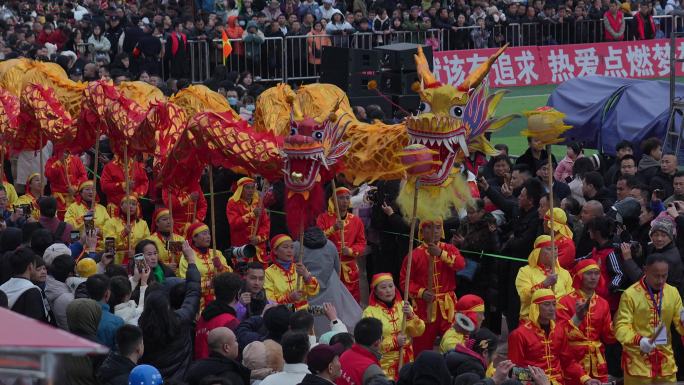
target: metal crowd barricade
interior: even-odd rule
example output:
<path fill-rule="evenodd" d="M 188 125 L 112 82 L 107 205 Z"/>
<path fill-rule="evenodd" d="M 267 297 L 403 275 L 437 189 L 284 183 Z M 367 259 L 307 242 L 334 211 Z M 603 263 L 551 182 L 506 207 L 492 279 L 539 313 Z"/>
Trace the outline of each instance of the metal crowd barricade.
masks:
<path fill-rule="evenodd" d="M 190 67 L 191 81 L 194 83 L 201 83 L 210 77 L 209 48 L 209 43 L 205 40 L 188 40 L 189 51 L 190 55 Z"/>
<path fill-rule="evenodd" d="M 245 42 L 241 39 L 229 39 L 232 47 L 232 53 L 225 60 L 225 65 L 228 71 L 241 73 L 247 71 L 251 72 L 254 77 L 258 77 L 265 81 L 286 81 L 286 58 L 285 39 L 278 37 L 266 37 L 262 43 L 250 42 Z M 210 57 L 211 64 L 210 69 L 210 75 L 216 67 L 224 64 L 222 42 L 219 38 L 212 42 L 213 46 Z"/>
<path fill-rule="evenodd" d="M 320 77 L 320 57 L 323 45 L 333 45 L 333 39 L 326 35 L 306 35 L 281 38 L 265 38 L 263 43 L 245 42 L 241 39 L 231 39 L 232 53 L 225 59 L 225 65 L 228 71 L 241 73 L 247 70 L 264 81 L 317 81 Z M 591 43 L 604 41 L 604 29 L 603 20 L 588 19 L 557 24 L 540 22 L 532 23 L 497 25 L 485 29 L 490 34 L 485 44 L 489 48 L 498 47 L 508 43 L 512 46 Z M 454 50 L 479 48 L 474 45 L 472 33 L 479 29 L 477 25 L 450 29 L 432 29 L 425 31 L 396 31 L 389 34 L 380 36 L 373 33 L 356 33 L 349 36 L 348 45 L 353 48 L 372 49 L 379 45 L 407 42 L 425 44 L 427 38 L 433 37 L 438 41 L 439 50 Z M 221 39 L 210 41 L 188 40 L 190 48 L 192 82 L 202 82 L 211 77 L 217 67 L 224 64 Z M 682 18 L 669 15 L 654 16 L 657 38 L 669 37 L 673 31 L 684 29 Z M 632 18 L 626 18 L 625 40 L 632 40 L 635 36 Z"/>

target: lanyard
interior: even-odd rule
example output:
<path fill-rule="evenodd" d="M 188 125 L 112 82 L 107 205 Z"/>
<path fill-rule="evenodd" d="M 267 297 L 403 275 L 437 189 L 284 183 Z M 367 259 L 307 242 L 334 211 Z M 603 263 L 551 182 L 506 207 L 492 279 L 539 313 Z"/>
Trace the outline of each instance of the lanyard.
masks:
<path fill-rule="evenodd" d="M 661 318 L 662 303 L 663 297 L 663 291 L 662 289 L 658 292 L 659 296 L 658 302 L 657 303 L 654 294 L 649 285 L 645 282 L 644 282 L 647 289 L 652 302 L 657 311 L 658 322 Z"/>

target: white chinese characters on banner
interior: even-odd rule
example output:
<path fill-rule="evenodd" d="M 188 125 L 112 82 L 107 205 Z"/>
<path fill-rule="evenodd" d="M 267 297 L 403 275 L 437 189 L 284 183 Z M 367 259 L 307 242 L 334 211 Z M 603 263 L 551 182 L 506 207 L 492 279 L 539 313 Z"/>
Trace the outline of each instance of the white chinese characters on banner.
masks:
<path fill-rule="evenodd" d="M 648 78 L 668 76 L 670 67 L 669 59 L 670 51 L 669 41 L 664 39 L 654 40 L 630 41 L 603 43 L 545 46 L 513 47 L 507 49 L 493 66 L 489 76 L 492 87 L 525 86 L 547 84 L 558 84 L 576 77 L 583 77 L 595 75 L 617 77 Z M 434 53 L 435 74 L 441 81 L 456 85 L 460 84 L 464 78 L 486 60 L 496 49 L 442 51 Z M 684 58 L 684 37 L 677 40 L 677 58 Z M 684 75 L 684 62 L 676 67 L 678 76 Z"/>
<path fill-rule="evenodd" d="M 650 48 L 642 43 L 641 45 L 629 46 L 627 48 L 627 52 L 626 56 L 629 64 L 629 77 L 652 77 L 654 74 L 651 58 Z"/>
<path fill-rule="evenodd" d="M 596 75 L 599 64 L 599 58 L 594 47 L 591 47 L 586 49 L 579 49 L 575 51 L 576 56 L 574 61 L 579 70 L 577 77 L 581 77 L 585 76 Z"/>
<path fill-rule="evenodd" d="M 535 57 L 531 50 L 523 50 L 520 55 L 516 56 L 514 60 L 515 60 L 518 70 L 517 79 L 525 85 L 529 85 L 532 84 L 534 78 L 535 81 L 539 80 L 539 74 L 535 71 L 536 64 Z"/>

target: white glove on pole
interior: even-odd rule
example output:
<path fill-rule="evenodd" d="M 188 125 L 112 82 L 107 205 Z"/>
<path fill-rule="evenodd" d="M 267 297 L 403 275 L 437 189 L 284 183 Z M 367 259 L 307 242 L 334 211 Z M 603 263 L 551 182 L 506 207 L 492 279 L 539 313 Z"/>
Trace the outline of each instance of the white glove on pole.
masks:
<path fill-rule="evenodd" d="M 647 337 L 642 337 L 640 340 L 640 349 L 642 353 L 649 354 L 654 348 L 655 350 L 655 344 L 651 342 L 649 338 Z"/>

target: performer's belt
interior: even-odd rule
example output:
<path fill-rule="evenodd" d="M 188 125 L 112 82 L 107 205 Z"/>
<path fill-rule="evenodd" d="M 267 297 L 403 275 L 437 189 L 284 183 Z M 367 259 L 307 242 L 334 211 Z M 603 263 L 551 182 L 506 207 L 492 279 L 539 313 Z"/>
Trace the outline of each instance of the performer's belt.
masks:
<path fill-rule="evenodd" d="M 600 375 L 597 369 L 601 366 L 605 366 L 606 362 L 600 348 L 602 345 L 600 341 L 590 340 L 580 340 L 576 341 L 568 341 L 569 346 L 577 346 L 586 347 L 588 350 L 581 362 L 586 372 L 591 374 L 592 377 L 596 378 Z"/>
<path fill-rule="evenodd" d="M 439 307 L 441 314 L 442 318 L 452 323 L 455 313 L 455 307 L 456 303 L 452 292 L 447 293 L 439 293 L 435 294 L 435 298 L 431 314 L 427 315 L 429 316 L 430 323 L 435 322 L 437 317 L 437 308 Z M 428 304 L 426 302 L 426 309 Z M 438 304 L 440 306 L 435 306 Z"/>
<path fill-rule="evenodd" d="M 341 261 L 341 271 L 344 283 L 345 282 L 350 283 L 358 281 L 358 275 L 355 280 L 351 280 L 351 274 L 359 270 L 355 260 L 350 260 L 352 261 Z"/>

